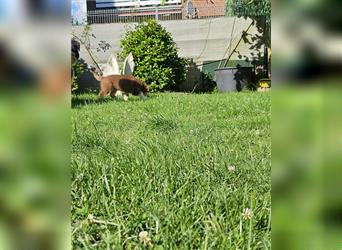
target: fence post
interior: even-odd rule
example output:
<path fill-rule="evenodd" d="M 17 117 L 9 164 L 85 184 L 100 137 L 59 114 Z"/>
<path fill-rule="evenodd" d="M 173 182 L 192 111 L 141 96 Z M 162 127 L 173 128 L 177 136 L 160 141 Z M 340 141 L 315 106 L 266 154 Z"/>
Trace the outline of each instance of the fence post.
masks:
<path fill-rule="evenodd" d="M 155 8 L 155 18 L 158 22 L 159 19 L 158 10 L 158 5 L 156 5 Z"/>

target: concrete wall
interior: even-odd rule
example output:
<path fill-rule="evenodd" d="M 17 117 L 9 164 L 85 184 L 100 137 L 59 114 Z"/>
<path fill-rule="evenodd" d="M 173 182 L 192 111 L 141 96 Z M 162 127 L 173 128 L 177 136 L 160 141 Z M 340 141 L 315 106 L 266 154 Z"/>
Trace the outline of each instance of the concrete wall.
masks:
<path fill-rule="evenodd" d="M 251 20 L 242 18 L 226 17 L 209 19 L 185 20 L 160 21 L 160 24 L 165 27 L 167 31 L 171 33 L 179 49 L 179 55 L 182 57 L 192 58 L 197 62 L 224 59 L 227 55 L 229 45 L 231 41 L 231 49 L 233 49 L 240 38 L 243 31 L 250 25 Z M 136 26 L 132 24 L 114 23 L 112 24 L 96 24 L 92 25 L 92 31 L 96 37 L 92 39 L 93 51 L 100 63 L 106 62 L 110 54 L 114 50 L 115 53 L 119 52 L 120 40 L 127 28 Z M 105 53 L 96 51 L 97 43 L 102 40 L 108 42 L 112 46 L 113 50 L 109 50 Z M 252 51 L 248 48 L 252 45 L 245 43 L 240 43 L 239 50 L 242 55 L 250 57 Z M 89 62 L 89 57 L 83 49 L 81 51 L 81 57 Z M 248 32 L 254 35 L 258 33 L 256 27 L 253 26 Z M 78 34 L 82 31 L 83 27 L 73 27 L 75 33 Z M 239 60 L 237 53 L 230 59 Z M 254 54 L 263 51 L 261 50 L 254 50 Z"/>

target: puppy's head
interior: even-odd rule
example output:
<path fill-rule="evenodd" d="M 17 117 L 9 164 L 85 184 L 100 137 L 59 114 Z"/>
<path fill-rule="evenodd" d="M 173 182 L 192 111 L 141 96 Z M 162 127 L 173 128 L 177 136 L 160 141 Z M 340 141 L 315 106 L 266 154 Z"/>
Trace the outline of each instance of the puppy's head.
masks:
<path fill-rule="evenodd" d="M 144 94 L 147 94 L 150 90 L 146 83 L 144 81 L 140 80 L 139 82 L 142 87 L 142 92 L 143 90 Z"/>
<path fill-rule="evenodd" d="M 146 95 L 149 91 L 149 88 L 147 84 L 146 83 L 142 81 L 143 91 Z"/>

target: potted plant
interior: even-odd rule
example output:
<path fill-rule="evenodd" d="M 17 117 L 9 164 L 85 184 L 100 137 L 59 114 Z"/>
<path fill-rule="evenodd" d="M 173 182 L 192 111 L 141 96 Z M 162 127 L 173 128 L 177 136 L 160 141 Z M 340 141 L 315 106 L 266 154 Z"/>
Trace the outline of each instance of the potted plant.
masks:
<path fill-rule="evenodd" d="M 267 78 L 263 79 L 260 79 L 258 85 L 257 91 L 260 92 L 266 92 L 271 90 L 271 80 Z"/>

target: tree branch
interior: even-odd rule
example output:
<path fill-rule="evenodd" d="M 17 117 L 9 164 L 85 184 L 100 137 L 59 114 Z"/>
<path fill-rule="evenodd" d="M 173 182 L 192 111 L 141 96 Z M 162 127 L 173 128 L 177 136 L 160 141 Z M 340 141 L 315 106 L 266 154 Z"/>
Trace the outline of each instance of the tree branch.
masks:
<path fill-rule="evenodd" d="M 95 65 L 97 69 L 101 74 L 102 76 L 103 74 L 103 72 L 98 64 L 95 59 L 90 49 L 90 46 L 87 46 L 86 42 L 84 41 L 78 36 L 73 33 L 72 32 L 72 36 L 77 40 L 84 46 L 90 57 Z"/>

